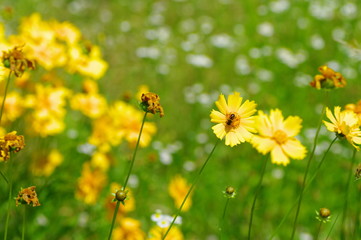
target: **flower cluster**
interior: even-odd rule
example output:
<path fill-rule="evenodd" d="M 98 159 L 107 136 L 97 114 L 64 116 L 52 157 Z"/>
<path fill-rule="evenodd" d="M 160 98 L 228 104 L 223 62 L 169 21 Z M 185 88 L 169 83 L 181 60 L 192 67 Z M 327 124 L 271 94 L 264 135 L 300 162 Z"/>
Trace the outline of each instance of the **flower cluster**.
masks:
<path fill-rule="evenodd" d="M 36 187 L 34 186 L 30 186 L 32 187 L 25 188 L 20 190 L 18 195 L 15 200 L 16 200 L 16 206 L 23 204 L 31 205 L 31 203 L 33 207 L 40 206 L 39 200 L 38 199 L 37 194 L 35 190 Z"/>
<path fill-rule="evenodd" d="M 318 68 L 318 69 L 321 74 L 316 75 L 312 81 L 310 83 L 311 86 L 317 89 L 329 89 L 340 88 L 345 87 L 346 83 L 346 81 L 342 74 L 338 72 L 336 72 L 332 69 L 325 65 L 323 65 Z"/>
<path fill-rule="evenodd" d="M 156 210 L 156 213 L 151 216 L 151 220 L 156 223 L 156 224 L 157 225 L 150 229 L 149 235 L 149 239 L 147 240 L 157 240 L 162 239 L 167 229 L 170 225 L 173 220 L 173 217 L 165 214 L 164 213 L 163 215 L 161 210 Z M 177 226 L 173 226 L 167 236 L 167 239 L 182 240 L 183 240 L 183 235 Z M 182 224 L 182 218 L 178 216 L 174 224 L 178 224 L 178 225 Z"/>

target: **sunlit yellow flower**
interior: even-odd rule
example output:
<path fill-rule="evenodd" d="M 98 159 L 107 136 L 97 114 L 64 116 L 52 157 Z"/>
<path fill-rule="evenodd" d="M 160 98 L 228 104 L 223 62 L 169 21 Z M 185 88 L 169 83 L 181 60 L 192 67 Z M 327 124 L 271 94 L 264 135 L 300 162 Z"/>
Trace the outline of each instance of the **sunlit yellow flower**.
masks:
<path fill-rule="evenodd" d="M 78 110 L 80 111 L 86 116 L 90 118 L 97 118 L 99 117 L 106 111 L 107 107 L 106 99 L 101 95 L 97 93 L 86 94 L 82 93 L 78 93 L 73 96 L 71 100 L 71 106 L 74 110 Z"/>
<path fill-rule="evenodd" d="M 358 117 L 359 121 L 359 125 L 361 125 L 361 100 L 360 100 L 355 104 L 348 104 L 345 106 L 345 110 L 347 111 L 351 111 L 355 113 Z"/>
<path fill-rule="evenodd" d="M 24 189 L 21 188 L 18 195 L 15 200 L 16 200 L 16 206 L 23 204 L 31 205 L 31 203 L 33 207 L 40 206 L 39 200 L 38 199 L 37 194 L 35 190 L 36 186 L 32 186 Z"/>
<path fill-rule="evenodd" d="M 0 137 L 0 161 L 7 161 L 10 157 L 10 153 L 13 152 L 18 152 L 25 147 L 24 138 L 22 135 L 16 135 L 17 132 L 16 131 L 12 131 L 12 132 L 5 134 L 5 136 Z"/>
<path fill-rule="evenodd" d="M 4 122 L 12 122 L 19 118 L 23 112 L 24 108 L 24 104 L 23 101 L 24 101 L 18 92 L 11 92 L 7 94 L 5 102 L 4 109 L 3 118 Z M 0 98 L 1 100 L 3 97 Z"/>
<path fill-rule="evenodd" d="M 182 176 L 178 175 L 175 175 L 171 180 L 168 187 L 168 191 L 170 195 L 174 200 L 175 204 L 176 207 L 179 208 L 185 197 L 190 187 L 190 186 L 187 182 Z M 183 206 L 182 211 L 188 211 L 192 204 L 191 196 L 189 196 L 187 200 Z"/>
<path fill-rule="evenodd" d="M 48 155 L 37 159 L 32 163 L 32 170 L 34 175 L 39 176 L 50 176 L 54 171 L 56 167 L 60 165 L 63 161 L 63 157 L 61 153 L 57 150 L 56 149 L 52 149 Z"/>
<path fill-rule="evenodd" d="M 106 153 L 99 151 L 95 151 L 97 152 L 94 152 L 91 159 L 91 163 L 92 167 L 100 169 L 103 171 L 107 171 L 108 170 L 110 165 L 110 161 L 109 157 Z"/>
<path fill-rule="evenodd" d="M 112 195 L 122 188 L 119 184 L 115 183 L 111 183 L 110 188 L 110 193 L 106 199 L 105 204 L 106 210 L 107 208 L 108 216 L 109 220 L 111 220 L 116 206 L 116 202 L 112 200 L 114 200 L 114 195 Z M 129 188 L 127 188 L 127 198 L 125 201 L 125 205 L 121 204 L 120 203 L 119 209 L 117 213 L 117 219 L 119 220 L 123 219 L 119 216 L 125 215 L 127 213 L 135 210 L 135 201 L 134 196 Z"/>
<path fill-rule="evenodd" d="M 252 116 L 256 111 L 256 105 L 254 101 L 247 100 L 242 104 L 243 99 L 238 92 L 234 92 L 234 93 L 228 96 L 228 99 L 227 103 L 223 94 L 221 94 L 216 102 L 216 105 L 219 111 L 213 110 L 210 115 L 212 123 L 218 123 L 212 128 L 217 137 L 221 139 L 225 138 L 225 144 L 232 147 L 236 145 L 250 140 L 252 136 L 252 132 L 256 131 L 253 126 L 254 122 L 254 117 Z"/>
<path fill-rule="evenodd" d="M 98 199 L 99 195 L 106 183 L 107 179 L 107 177 L 104 172 L 98 169 L 93 169 L 91 168 L 89 163 L 87 162 L 83 164 L 83 168 L 81 176 L 78 180 L 77 182 L 76 197 L 81 200 L 87 204 L 91 205 L 95 204 Z"/>
<path fill-rule="evenodd" d="M 158 226 L 154 226 L 149 232 L 149 238 L 148 236 L 147 240 L 162 240 L 162 238 L 167 230 L 167 228 L 162 228 Z M 166 238 L 168 240 L 183 240 L 184 238 L 182 233 L 177 226 L 173 226 L 169 232 Z"/>
<path fill-rule="evenodd" d="M 55 33 L 55 37 L 59 40 L 61 41 L 65 41 L 67 44 L 72 45 L 76 44 L 80 39 L 81 38 L 81 34 L 78 28 L 72 24 L 68 22 L 61 22 L 53 21 L 51 22 L 50 23 L 50 27 L 51 26 Z"/>
<path fill-rule="evenodd" d="M 346 83 L 346 81 L 344 77 L 340 73 L 336 72 L 332 69 L 325 65 L 322 66 L 318 68 L 318 69 L 321 74 L 322 75 L 316 75 L 313 80 L 310 83 L 311 86 L 317 89 L 327 89 L 340 88 L 345 87 Z"/>
<path fill-rule="evenodd" d="M 334 109 L 334 113 L 333 115 L 329 108 L 326 108 L 326 117 L 332 122 L 323 121 L 327 129 L 332 132 L 335 132 L 339 137 L 346 138 L 352 146 L 354 146 L 357 150 L 361 149 L 356 145 L 361 145 L 361 131 L 359 127 L 358 117 L 354 112 L 348 111 L 341 111 L 341 107 L 337 106 Z"/>
<path fill-rule="evenodd" d="M 145 233 L 141 230 L 140 225 L 141 225 L 139 221 L 131 218 L 122 218 L 120 222 L 120 226 L 114 229 L 114 232 L 112 238 L 114 240 L 144 240 L 145 238 Z"/>
<path fill-rule="evenodd" d="M 264 154 L 271 153 L 271 162 L 277 164 L 282 164 L 285 166 L 290 163 L 290 158 L 300 160 L 306 156 L 306 148 L 294 137 L 300 132 L 302 119 L 297 116 L 290 116 L 285 120 L 280 109 L 276 109 L 271 111 L 269 117 L 261 111 L 259 111 L 255 121 L 255 126 L 259 134 L 253 136 L 251 143 L 260 153 Z"/>

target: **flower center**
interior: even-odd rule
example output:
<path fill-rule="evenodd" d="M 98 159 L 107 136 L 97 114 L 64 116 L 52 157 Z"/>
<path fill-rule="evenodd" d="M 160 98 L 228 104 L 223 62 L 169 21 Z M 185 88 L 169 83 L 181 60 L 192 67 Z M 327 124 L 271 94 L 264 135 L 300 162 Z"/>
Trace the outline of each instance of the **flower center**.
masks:
<path fill-rule="evenodd" d="M 276 132 L 275 130 L 273 137 L 276 142 L 280 144 L 282 144 L 286 142 L 288 137 L 286 133 L 285 132 L 281 130 L 277 130 Z"/>
<path fill-rule="evenodd" d="M 234 129 L 239 127 L 240 123 L 240 117 L 238 113 L 234 112 L 231 112 L 226 114 L 226 119 L 227 119 L 225 123 L 226 124 L 226 128 L 230 129 Z"/>

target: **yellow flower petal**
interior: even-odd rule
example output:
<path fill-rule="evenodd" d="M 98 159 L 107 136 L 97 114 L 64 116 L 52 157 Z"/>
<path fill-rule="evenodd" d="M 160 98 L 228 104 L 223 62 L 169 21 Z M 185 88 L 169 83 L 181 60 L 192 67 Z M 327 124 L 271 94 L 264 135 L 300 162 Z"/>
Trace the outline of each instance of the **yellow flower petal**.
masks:
<path fill-rule="evenodd" d="M 284 122 L 284 130 L 287 134 L 289 137 L 293 137 L 299 134 L 300 130 L 302 126 L 301 123 L 302 123 L 302 119 L 300 117 L 296 116 L 289 116 Z"/>
<path fill-rule="evenodd" d="M 300 160 L 305 158 L 306 154 L 306 149 L 298 140 L 294 139 L 289 139 L 285 144 L 281 145 L 282 148 L 285 153 L 292 158 Z"/>
<path fill-rule="evenodd" d="M 232 147 L 240 143 L 240 142 L 236 133 L 234 132 L 230 132 L 226 135 L 225 140 L 226 141 L 225 144 L 230 146 Z"/>
<path fill-rule="evenodd" d="M 279 109 L 274 109 L 276 110 L 271 110 L 270 115 L 270 121 L 272 125 L 274 130 L 279 130 L 277 129 L 283 130 L 284 128 L 283 120 L 284 120 L 282 113 Z"/>
<path fill-rule="evenodd" d="M 240 107 L 242 102 L 242 98 L 240 97 L 240 93 L 236 92 L 234 92 L 234 93 L 228 96 L 228 111 L 237 112 L 238 108 Z"/>
<path fill-rule="evenodd" d="M 211 122 L 218 123 L 225 123 L 227 119 L 226 120 L 226 116 L 220 112 L 215 110 L 212 110 L 211 115 L 210 113 Z"/>
<path fill-rule="evenodd" d="M 228 110 L 227 104 L 225 98 L 223 94 L 221 94 L 218 99 L 219 100 L 215 102 L 215 103 L 217 107 L 220 111 L 221 113 L 226 114 Z"/>
<path fill-rule="evenodd" d="M 220 123 L 212 127 L 213 130 L 215 134 L 219 139 L 223 139 L 223 138 L 226 134 L 225 128 L 224 124 Z"/>
<path fill-rule="evenodd" d="M 256 116 L 255 123 L 257 129 L 260 135 L 263 136 L 272 137 L 273 135 L 273 128 L 271 123 L 268 117 L 262 111 L 258 111 L 258 116 Z"/>
<path fill-rule="evenodd" d="M 240 115 L 244 118 L 250 117 L 252 115 L 256 112 L 256 108 L 257 104 L 253 101 L 246 100 L 239 108 L 237 112 L 238 112 L 239 116 Z"/>
<path fill-rule="evenodd" d="M 254 147 L 261 153 L 265 155 L 266 154 L 272 150 L 275 146 L 276 142 L 269 138 L 265 138 L 256 135 L 254 135 L 251 142 L 253 146 Z"/>
<path fill-rule="evenodd" d="M 290 161 L 288 157 L 282 150 L 282 149 L 279 145 L 275 145 L 275 146 L 271 152 L 271 159 L 272 163 L 279 164 L 279 165 L 281 164 L 285 166 L 289 164 Z"/>

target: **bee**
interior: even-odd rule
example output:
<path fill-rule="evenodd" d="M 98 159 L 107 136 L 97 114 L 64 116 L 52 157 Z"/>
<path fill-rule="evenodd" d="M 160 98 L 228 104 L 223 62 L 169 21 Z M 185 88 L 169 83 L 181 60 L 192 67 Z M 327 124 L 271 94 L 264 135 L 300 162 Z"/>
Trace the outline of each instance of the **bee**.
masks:
<path fill-rule="evenodd" d="M 232 115 L 231 113 L 227 121 L 226 122 L 227 125 L 231 125 L 235 117 L 235 114 L 232 113 Z"/>

